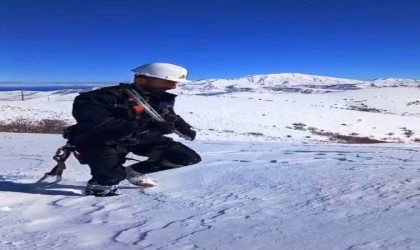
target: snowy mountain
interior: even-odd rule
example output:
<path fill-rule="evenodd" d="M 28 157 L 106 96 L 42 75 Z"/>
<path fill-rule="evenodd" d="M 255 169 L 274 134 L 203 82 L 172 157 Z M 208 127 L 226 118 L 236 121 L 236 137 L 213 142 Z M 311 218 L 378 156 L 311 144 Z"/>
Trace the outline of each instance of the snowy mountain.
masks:
<path fill-rule="evenodd" d="M 50 249 L 108 249 L 112 250 L 163 249 L 255 250 L 372 249 L 420 249 L 420 242 L 418 217 L 419 205 L 419 174 L 420 148 L 397 145 L 365 146 L 284 144 L 277 143 L 223 142 L 198 141 L 186 143 L 202 155 L 204 161 L 194 166 L 155 173 L 151 175 L 160 184 L 153 188 L 142 190 L 123 182 L 121 186 L 121 196 L 103 198 L 80 195 L 90 175 L 88 167 L 80 164 L 71 156 L 62 182 L 45 190 L 35 190 L 32 184 L 54 165 L 51 154 L 64 142 L 59 135 L 45 135 L 0 133 L 0 236 L 0 250 L 29 249 L 39 250 Z"/>
<path fill-rule="evenodd" d="M 271 93 L 288 93 L 292 92 L 307 93 L 327 93 L 337 91 L 371 88 L 396 87 L 420 87 L 420 80 L 391 78 L 382 78 L 366 81 L 342 78 L 295 73 L 281 73 L 279 74 L 251 75 L 238 78 L 224 79 L 208 79 L 193 81 L 192 83 L 180 84 L 179 88 L 176 92 L 180 94 L 189 94 L 212 95 L 242 92 Z M 89 87 L 107 86 L 117 83 L 103 82 L 48 82 L 26 83 L 0 82 L 0 91 L 2 87 L 32 87 L 36 86 L 40 87 L 57 86 L 75 89 L 79 86 L 84 88 Z"/>
<path fill-rule="evenodd" d="M 420 141 L 420 80 L 390 79 L 379 79 L 371 81 L 365 81 L 299 74 L 287 74 L 257 75 L 233 79 L 209 79 L 181 85 L 174 92 L 180 95 L 177 100 L 176 109 L 185 119 L 195 126 L 199 133 L 198 138 L 204 140 L 232 140 L 298 142 L 341 142 L 348 137 L 365 137 L 378 141 L 413 143 Z M 72 101 L 79 91 L 74 90 L 40 91 L 25 91 L 25 101 L 20 101 L 21 91 L 0 92 L 0 109 L 2 113 L 1 120 L 13 120 L 20 117 L 39 119 L 43 118 L 56 119 L 63 119 L 73 122 L 71 115 Z"/>
<path fill-rule="evenodd" d="M 396 79 L 392 78 L 386 79 L 378 79 L 370 81 L 364 81 L 349 79 L 310 75 L 295 73 L 284 73 L 280 74 L 254 75 L 239 78 L 229 79 L 210 79 L 202 80 L 187 84 L 181 85 L 179 93 L 188 94 L 193 94 L 212 95 L 243 92 L 268 93 L 287 93 L 291 92 L 306 93 L 327 93 L 337 91 L 386 87 L 420 87 L 420 80 L 402 79 Z"/>

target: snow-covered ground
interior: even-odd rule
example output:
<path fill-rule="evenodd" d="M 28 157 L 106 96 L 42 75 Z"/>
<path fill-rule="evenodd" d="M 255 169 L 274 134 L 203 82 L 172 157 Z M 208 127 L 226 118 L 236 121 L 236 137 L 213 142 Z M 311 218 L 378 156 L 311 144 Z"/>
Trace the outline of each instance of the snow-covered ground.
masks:
<path fill-rule="evenodd" d="M 89 168 L 70 157 L 63 182 L 47 189 L 35 189 L 32 184 L 53 167 L 52 153 L 65 143 L 59 135 L 0 133 L 0 249 L 171 249 L 294 249 L 322 250 L 339 249 L 420 249 L 420 144 L 413 144 L 420 141 L 420 81 L 407 79 L 381 79 L 365 81 L 298 74 L 252 75 L 235 79 L 209 79 L 182 85 L 174 92 L 179 95 L 175 110 L 198 129 L 198 141 L 184 142 L 203 155 L 203 162 L 193 166 L 151 174 L 160 185 L 143 191 L 124 182 L 121 186 L 122 196 L 102 198 L 81 195 L 89 177 Z M 45 119 L 62 119 L 72 122 L 71 107 L 78 90 L 66 89 L 54 91 L 24 91 L 25 101 L 20 100 L 21 91 L 0 92 L 0 121 L 11 121 L 21 118 L 36 120 Z M 314 134 L 313 131 L 338 133 L 406 144 L 345 145 L 319 143 L 328 141 L 327 137 Z"/>
<path fill-rule="evenodd" d="M 179 94 L 175 110 L 199 130 L 198 138 L 202 140 L 263 141 L 290 142 L 311 142 L 328 141 L 327 137 L 312 133 L 309 127 L 321 131 L 371 138 L 384 141 L 409 143 L 420 142 L 420 80 L 400 79 L 379 79 L 372 81 L 365 81 L 298 74 L 274 74 L 249 76 L 235 79 L 217 79 L 203 80 L 181 85 L 175 92 Z M 78 90 L 60 90 L 45 92 L 25 91 L 25 101 L 20 101 L 21 91 L 0 92 L 0 110 L 2 114 L 0 120 L 13 120 L 19 117 L 34 119 L 48 118 L 53 119 L 63 119 L 73 122 L 71 115 L 72 102 Z M 296 129 L 295 124 L 304 124 L 303 129 Z"/>
<path fill-rule="evenodd" d="M 199 141 L 186 143 L 202 155 L 204 161 L 194 166 L 155 173 L 150 175 L 159 182 L 159 186 L 142 191 L 124 182 L 121 188 L 122 195 L 117 197 L 99 198 L 80 195 L 89 175 L 88 167 L 77 163 L 73 157 L 69 159 L 63 182 L 46 190 L 35 190 L 31 184 L 54 165 L 51 156 L 64 142 L 59 135 L 22 134 L 0 133 L 0 250 L 23 249 L 127 249 L 280 249 L 393 249 L 420 249 L 420 178 L 419 173 L 420 147 L 390 144 L 364 146 L 246 142 L 223 142 Z"/>

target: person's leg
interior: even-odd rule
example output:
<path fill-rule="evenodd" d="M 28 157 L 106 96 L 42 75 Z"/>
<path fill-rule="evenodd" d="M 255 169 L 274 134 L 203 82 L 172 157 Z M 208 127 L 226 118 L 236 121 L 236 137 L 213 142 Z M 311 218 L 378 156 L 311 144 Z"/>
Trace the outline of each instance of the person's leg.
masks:
<path fill-rule="evenodd" d="M 133 153 L 136 154 L 149 157 L 149 159 L 132 165 L 130 167 L 137 172 L 145 174 L 160 171 L 191 165 L 195 164 L 201 161 L 201 157 L 193 150 L 181 143 L 173 141 L 169 141 L 161 144 L 157 144 L 143 145 L 135 150 L 133 150 Z"/>
<path fill-rule="evenodd" d="M 126 153 L 120 151 L 113 147 L 101 147 L 99 148 L 78 149 L 83 156 L 90 168 L 92 177 L 88 182 L 86 193 L 101 196 L 105 196 L 109 193 L 111 194 L 116 192 L 118 183 L 126 178 L 125 168 L 121 165 L 125 162 L 125 157 Z"/>

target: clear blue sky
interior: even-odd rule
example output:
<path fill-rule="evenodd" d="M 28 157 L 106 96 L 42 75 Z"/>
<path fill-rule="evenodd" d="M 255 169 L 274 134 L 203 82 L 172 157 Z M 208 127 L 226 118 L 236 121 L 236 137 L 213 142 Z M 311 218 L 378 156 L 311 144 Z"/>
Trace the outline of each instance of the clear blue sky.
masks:
<path fill-rule="evenodd" d="M 238 0 L 185 1 L 152 0 L 0 0 L 0 81 L 117 81 L 131 79 L 130 69 L 149 62 L 169 62 L 186 66 L 190 71 L 190 78 L 236 77 L 250 74 L 295 72 L 362 79 L 383 77 L 420 78 L 420 1 L 416 0 Z"/>

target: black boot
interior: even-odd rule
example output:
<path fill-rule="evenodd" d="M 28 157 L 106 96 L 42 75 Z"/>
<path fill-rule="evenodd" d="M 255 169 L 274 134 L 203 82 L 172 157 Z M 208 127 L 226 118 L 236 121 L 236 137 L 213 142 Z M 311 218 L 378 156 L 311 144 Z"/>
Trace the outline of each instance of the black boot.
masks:
<path fill-rule="evenodd" d="M 85 189 L 85 195 L 93 195 L 97 197 L 117 196 L 118 194 L 119 196 L 118 189 L 118 185 L 101 185 L 94 182 L 89 181 Z"/>

